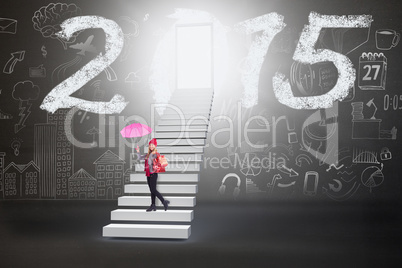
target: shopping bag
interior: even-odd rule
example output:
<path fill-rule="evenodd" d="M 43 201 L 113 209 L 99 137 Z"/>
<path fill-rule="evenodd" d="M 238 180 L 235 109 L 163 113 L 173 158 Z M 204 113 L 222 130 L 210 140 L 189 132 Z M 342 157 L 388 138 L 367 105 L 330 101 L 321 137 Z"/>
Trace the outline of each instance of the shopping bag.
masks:
<path fill-rule="evenodd" d="M 158 155 L 154 160 L 153 164 L 153 168 L 154 172 L 158 173 L 165 172 L 165 168 L 168 164 L 168 163 L 164 155 Z"/>

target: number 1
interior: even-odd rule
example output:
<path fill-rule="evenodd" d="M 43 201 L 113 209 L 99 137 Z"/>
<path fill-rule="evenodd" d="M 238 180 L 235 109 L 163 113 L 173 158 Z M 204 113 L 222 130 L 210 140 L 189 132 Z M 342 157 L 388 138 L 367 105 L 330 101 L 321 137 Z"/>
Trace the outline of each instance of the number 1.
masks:
<path fill-rule="evenodd" d="M 245 108 L 249 108 L 252 107 L 258 103 L 258 85 L 259 77 L 262 65 L 269 46 L 273 39 L 279 32 L 283 30 L 286 25 L 283 23 L 284 17 L 276 13 L 270 13 L 265 15 L 239 23 L 236 27 L 238 31 L 243 31 L 247 34 L 251 34 L 262 30 L 261 36 L 256 37 L 252 44 L 248 54 L 246 62 L 247 68 L 247 72 L 242 74 L 242 82 L 245 88 L 244 91 L 242 103 Z"/>

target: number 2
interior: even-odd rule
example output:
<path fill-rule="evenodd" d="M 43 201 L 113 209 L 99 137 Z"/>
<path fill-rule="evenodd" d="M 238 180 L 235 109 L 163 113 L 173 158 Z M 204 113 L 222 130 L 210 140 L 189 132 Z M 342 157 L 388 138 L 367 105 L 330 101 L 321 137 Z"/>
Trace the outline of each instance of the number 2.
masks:
<path fill-rule="evenodd" d="M 377 79 L 380 68 L 380 65 L 364 65 L 363 69 L 368 69 L 367 73 L 366 74 L 366 75 L 361 79 L 365 81 L 369 80 L 367 81 L 375 80 Z M 372 67 L 374 69 L 376 69 L 375 72 L 373 79 L 369 76 L 371 72 Z"/>
<path fill-rule="evenodd" d="M 55 87 L 44 99 L 40 107 L 42 109 L 52 113 L 59 109 L 76 107 L 89 112 L 101 114 L 109 114 L 120 113 L 126 106 L 129 102 L 125 102 L 124 97 L 117 94 L 108 102 L 94 102 L 81 99 L 70 96 L 108 67 L 119 55 L 123 47 L 124 41 L 123 32 L 116 22 L 97 16 L 81 16 L 74 17 L 64 21 L 61 25 L 62 30 L 58 34 L 60 37 L 69 39 L 73 33 L 86 29 L 95 28 L 100 28 L 104 30 L 105 34 L 105 55 L 99 54 L 96 58 L 92 60 L 71 76 Z"/>

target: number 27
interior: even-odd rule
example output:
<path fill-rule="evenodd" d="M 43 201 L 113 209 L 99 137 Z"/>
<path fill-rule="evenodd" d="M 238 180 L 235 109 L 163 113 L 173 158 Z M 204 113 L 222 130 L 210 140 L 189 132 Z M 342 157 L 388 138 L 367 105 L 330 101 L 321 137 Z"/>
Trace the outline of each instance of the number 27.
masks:
<path fill-rule="evenodd" d="M 378 74 L 380 70 L 380 65 L 364 65 L 363 69 L 368 69 L 366 75 L 361 79 L 367 81 L 376 80 L 378 76 Z M 375 72 L 374 77 L 371 77 L 370 74 L 372 69 L 375 69 Z"/>

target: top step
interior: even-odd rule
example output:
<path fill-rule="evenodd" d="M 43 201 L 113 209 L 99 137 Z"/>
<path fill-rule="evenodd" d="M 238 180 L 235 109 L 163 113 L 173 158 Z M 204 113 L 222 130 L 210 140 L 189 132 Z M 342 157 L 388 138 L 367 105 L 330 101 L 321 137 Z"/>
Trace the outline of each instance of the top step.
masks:
<path fill-rule="evenodd" d="M 177 89 L 173 92 L 173 96 L 181 95 L 192 94 L 203 94 L 214 95 L 214 90 L 212 89 Z"/>
<path fill-rule="evenodd" d="M 191 114 L 180 112 L 182 113 L 168 114 L 164 114 L 161 116 L 161 120 L 193 120 L 199 120 L 197 119 L 209 120 L 210 116 L 209 112 L 207 111 L 206 111 L 202 113 L 196 113 L 198 114 L 192 113 Z"/>

